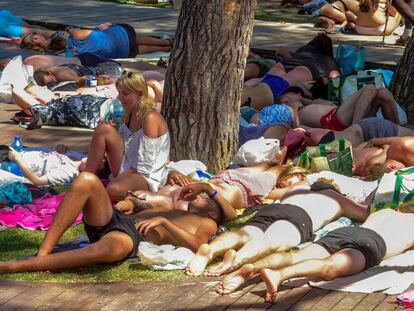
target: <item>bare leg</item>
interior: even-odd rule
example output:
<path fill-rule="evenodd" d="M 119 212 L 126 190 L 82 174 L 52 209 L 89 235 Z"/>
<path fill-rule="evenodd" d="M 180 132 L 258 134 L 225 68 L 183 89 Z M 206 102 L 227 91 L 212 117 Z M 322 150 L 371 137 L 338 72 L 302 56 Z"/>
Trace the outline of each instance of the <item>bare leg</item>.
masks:
<path fill-rule="evenodd" d="M 278 287 L 286 280 L 298 277 L 316 277 L 325 280 L 332 280 L 340 277 L 352 275 L 360 272 L 364 270 L 366 261 L 364 255 L 359 251 L 355 249 L 343 249 L 325 259 L 316 259 L 303 261 L 297 264 L 277 270 L 263 269 L 260 274 L 262 278 L 265 282 L 267 287 L 267 292 L 265 301 L 269 302 L 273 302 L 276 298 Z"/>
<path fill-rule="evenodd" d="M 343 22 L 346 21 L 346 17 L 344 13 L 336 9 L 330 4 L 326 4 L 322 6 L 320 10 L 320 14 L 327 17 L 339 22 Z"/>
<path fill-rule="evenodd" d="M 101 123 L 95 130 L 89 150 L 87 160 L 85 171 L 90 172 L 96 174 L 106 154 L 112 174 L 116 177 L 119 172 L 123 157 L 124 143 L 120 135 L 112 125 L 104 123 Z"/>
<path fill-rule="evenodd" d="M 256 63 L 248 63 L 246 66 L 244 74 L 244 81 L 254 78 L 259 77 L 260 70 L 260 66 Z"/>
<path fill-rule="evenodd" d="M 253 277 L 263 269 L 279 269 L 305 260 L 314 259 L 320 259 L 327 258 L 330 254 L 322 247 L 316 244 L 311 244 L 303 249 L 287 252 L 274 253 L 263 258 L 253 263 L 246 264 L 236 271 L 224 277 L 217 289 L 218 293 L 223 294 L 228 294 L 236 290 L 246 282 Z"/>
<path fill-rule="evenodd" d="M 144 177 L 140 174 L 133 170 L 133 172 L 127 171 L 119 175 L 108 184 L 106 190 L 111 200 L 115 202 L 122 200 L 126 197 L 128 191 L 149 190 L 148 185 Z"/>
<path fill-rule="evenodd" d="M 234 261 L 220 267 L 221 268 L 210 272 L 210 276 L 218 276 L 235 270 L 246 263 L 253 262 L 267 255 L 272 252 L 279 251 L 285 251 L 299 244 L 301 239 L 298 229 L 290 222 L 283 220 L 276 221 L 266 230 L 264 238 L 250 240 L 235 254 Z"/>
<path fill-rule="evenodd" d="M 104 186 L 96 176 L 89 173 L 83 172 L 74 180 L 71 187 L 66 193 L 54 217 L 51 225 L 46 235 L 39 248 L 38 256 L 50 254 L 53 248 L 67 228 L 72 224 L 81 211 L 83 211 L 83 216 L 86 223 L 93 226 L 103 226 L 107 224 L 111 218 L 113 211 L 111 203 L 106 193 Z"/>
<path fill-rule="evenodd" d="M 171 48 L 171 38 L 170 40 L 166 39 L 162 39 L 150 36 L 140 34 L 136 34 L 136 44 L 138 45 L 157 46 L 162 46 Z"/>
<path fill-rule="evenodd" d="M 369 116 L 375 116 L 380 107 L 384 117 L 384 118 L 389 120 L 397 124 L 399 123 L 398 113 L 396 104 L 394 98 L 392 94 L 387 88 L 383 88 L 378 89 L 376 97 L 374 99 L 373 106 L 370 112 L 369 111 Z"/>
<path fill-rule="evenodd" d="M 298 66 L 284 75 L 283 78 L 288 81 L 290 85 L 298 85 L 313 80 L 313 77 L 311 72 L 308 67 L 304 66 Z"/>
<path fill-rule="evenodd" d="M 282 140 L 285 136 L 286 134 L 289 130 L 289 126 L 281 125 L 277 124 L 279 125 L 273 125 L 267 129 L 265 133 L 263 134 L 264 138 L 277 139 Z"/>
<path fill-rule="evenodd" d="M 337 116 L 340 121 L 345 125 L 349 126 L 364 118 L 368 116 L 371 109 L 372 103 L 377 93 L 376 87 L 372 85 L 367 85 L 346 99 L 344 103 L 338 108 L 337 112 Z"/>
<path fill-rule="evenodd" d="M 203 244 L 198 250 L 196 254 L 193 258 L 188 265 L 185 272 L 189 275 L 197 276 L 202 274 L 206 266 L 215 258 L 224 254 L 227 250 L 234 249 L 238 249 L 254 237 L 258 237 L 264 233 L 256 227 L 250 226 L 246 226 L 236 232 L 228 232 L 220 235 L 214 240 L 209 244 Z"/>

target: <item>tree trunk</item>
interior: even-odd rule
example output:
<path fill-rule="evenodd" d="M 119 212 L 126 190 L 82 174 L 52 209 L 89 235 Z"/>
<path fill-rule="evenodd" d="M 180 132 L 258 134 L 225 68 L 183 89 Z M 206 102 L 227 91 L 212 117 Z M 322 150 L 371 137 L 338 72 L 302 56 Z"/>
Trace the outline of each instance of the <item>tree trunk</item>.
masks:
<path fill-rule="evenodd" d="M 394 75 L 392 85 L 392 90 L 395 97 L 398 103 L 406 110 L 409 123 L 414 124 L 414 59 L 414 35 L 412 35 L 410 40 L 406 47 L 403 55 L 398 64 L 397 69 Z"/>
<path fill-rule="evenodd" d="M 256 0 L 239 1 L 235 0 L 183 0 L 175 37 L 175 43 L 171 56 L 166 78 L 162 112 L 167 121 L 171 136 L 171 160 L 192 159 L 199 160 L 206 164 L 210 171 L 216 172 L 225 168 L 237 150 L 239 125 L 240 98 L 242 87 L 244 70 L 250 42 L 253 25 Z"/>

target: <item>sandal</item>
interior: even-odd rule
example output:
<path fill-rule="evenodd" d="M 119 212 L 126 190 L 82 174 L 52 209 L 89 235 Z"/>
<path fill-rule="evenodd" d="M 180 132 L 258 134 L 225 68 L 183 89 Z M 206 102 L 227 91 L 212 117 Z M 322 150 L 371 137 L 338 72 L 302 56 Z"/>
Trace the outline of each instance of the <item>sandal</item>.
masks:
<path fill-rule="evenodd" d="M 29 110 L 25 110 L 17 113 L 12 117 L 11 116 L 11 120 L 15 122 L 16 123 L 23 122 L 21 121 L 26 122 L 30 121 L 33 117 L 33 115 L 31 111 Z"/>
<path fill-rule="evenodd" d="M 42 122 L 41 118 L 37 115 L 36 115 L 29 121 L 23 121 L 19 123 L 19 126 L 27 130 L 40 129 L 42 126 Z"/>

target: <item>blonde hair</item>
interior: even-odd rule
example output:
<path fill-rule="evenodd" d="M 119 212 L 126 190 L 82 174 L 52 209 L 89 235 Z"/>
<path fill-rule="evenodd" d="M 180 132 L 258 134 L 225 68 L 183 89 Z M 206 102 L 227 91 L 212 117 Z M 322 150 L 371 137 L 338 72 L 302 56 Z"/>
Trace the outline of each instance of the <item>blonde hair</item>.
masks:
<path fill-rule="evenodd" d="M 141 98 L 138 104 L 139 106 L 138 113 L 138 117 L 143 118 L 146 112 L 154 108 L 154 104 L 153 100 L 149 97 L 147 84 L 143 76 L 138 72 L 123 72 L 121 76 L 117 79 L 116 84 L 116 88 L 120 87 L 133 93 L 142 94 Z"/>
<path fill-rule="evenodd" d="M 307 169 L 297 166 L 289 166 L 279 175 L 278 180 L 278 182 L 283 181 L 284 181 L 295 175 L 300 175 L 303 180 L 309 172 Z"/>
<path fill-rule="evenodd" d="M 34 41 L 33 38 L 32 34 L 26 34 L 21 40 L 20 44 L 20 48 L 28 49 L 39 52 L 43 53 L 46 52 L 46 49 L 39 44 Z"/>

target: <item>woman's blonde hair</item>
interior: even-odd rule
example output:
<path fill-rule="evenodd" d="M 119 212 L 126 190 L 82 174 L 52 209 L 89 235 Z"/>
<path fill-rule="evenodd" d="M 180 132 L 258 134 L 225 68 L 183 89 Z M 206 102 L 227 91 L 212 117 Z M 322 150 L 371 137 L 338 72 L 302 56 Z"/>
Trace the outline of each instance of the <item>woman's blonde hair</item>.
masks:
<path fill-rule="evenodd" d="M 286 180 L 295 175 L 300 175 L 303 180 L 309 172 L 307 169 L 297 166 L 289 165 L 291 166 L 287 166 L 285 170 L 280 174 L 278 178 L 278 182 Z"/>
<path fill-rule="evenodd" d="M 360 4 L 359 7 L 361 12 L 366 13 L 377 11 L 379 2 L 378 0 L 359 0 Z"/>
<path fill-rule="evenodd" d="M 120 87 L 125 89 L 133 93 L 142 94 L 141 99 L 138 104 L 139 106 L 138 113 L 138 117 L 143 118 L 146 112 L 154 108 L 154 104 L 153 100 L 149 97 L 147 84 L 143 76 L 138 72 L 123 72 L 121 76 L 117 79 L 116 83 L 116 87 Z"/>
<path fill-rule="evenodd" d="M 20 48 L 28 49 L 39 52 L 43 53 L 47 50 L 38 43 L 33 40 L 33 34 L 26 34 L 21 40 L 20 44 Z"/>

